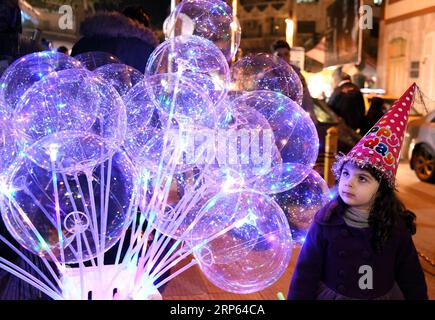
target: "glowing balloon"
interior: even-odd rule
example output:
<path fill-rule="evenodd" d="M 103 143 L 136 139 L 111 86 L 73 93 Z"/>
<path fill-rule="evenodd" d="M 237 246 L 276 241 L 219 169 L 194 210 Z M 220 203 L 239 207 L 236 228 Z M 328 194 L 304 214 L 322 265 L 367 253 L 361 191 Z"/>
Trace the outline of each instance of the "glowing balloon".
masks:
<path fill-rule="evenodd" d="M 306 179 L 290 190 L 285 192 L 274 195 L 274 198 L 281 207 L 286 215 L 292 231 L 293 241 L 300 244 L 304 241 L 310 225 L 316 212 L 319 210 L 330 201 L 330 192 L 326 183 L 320 175 L 316 171 L 312 170 Z"/>
<path fill-rule="evenodd" d="M 112 54 L 106 52 L 96 51 L 89 51 L 91 52 L 86 52 L 76 55 L 74 58 L 79 61 L 83 67 L 91 71 L 92 71 L 102 66 L 109 64 L 122 64 L 121 60 Z"/>
<path fill-rule="evenodd" d="M 147 168 L 155 173 L 162 164 L 165 169 L 171 161 L 177 163 L 177 172 L 181 172 L 190 168 L 194 165 L 205 165 L 194 158 L 195 149 L 205 142 L 194 139 L 195 135 L 206 129 L 210 131 L 216 126 L 216 120 L 213 105 L 206 94 L 188 80 L 175 74 L 159 74 L 147 78 L 142 82 L 138 83 L 127 95 L 124 100 L 126 105 L 128 121 L 128 129 L 125 144 L 126 149 L 138 166 Z"/>
<path fill-rule="evenodd" d="M 0 108 L 5 109 L 2 113 L 9 113 L 13 111 L 24 93 L 35 83 L 46 77 L 50 73 L 67 69 L 81 68 L 80 62 L 62 53 L 47 51 L 30 54 L 20 58 L 8 67 L 0 78 Z"/>
<path fill-rule="evenodd" d="M 6 119 L 0 119 L 0 175 L 4 173 L 6 169 L 10 166 L 15 159 L 18 153 L 15 138 L 11 129 L 10 122 Z"/>
<path fill-rule="evenodd" d="M 116 89 L 120 96 L 125 96 L 130 89 L 143 79 L 142 73 L 132 67 L 122 64 L 114 64 L 110 64 L 104 65 L 94 70 L 94 73 L 99 76 Z"/>
<path fill-rule="evenodd" d="M 279 92 L 290 98 L 299 105 L 302 105 L 303 93 L 303 87 L 300 79 L 298 75 L 289 64 L 282 59 L 276 56 L 264 53 L 260 53 L 255 55 L 248 55 L 235 62 L 231 68 L 232 86 L 234 90 L 250 91 L 261 90 L 269 90 Z"/>
<path fill-rule="evenodd" d="M 190 231 L 201 216 L 201 210 L 206 203 L 221 191 L 213 185 L 208 185 L 195 180 L 201 173 L 193 171 L 181 173 L 173 176 L 176 187 L 176 192 L 170 200 L 164 211 L 157 214 L 152 220 L 155 220 L 155 228 L 162 233 L 167 235 L 174 239 L 188 239 L 192 240 Z"/>
<path fill-rule="evenodd" d="M 275 201 L 265 195 L 247 190 L 228 193 L 222 193 L 212 198 L 202 209 L 202 215 L 192 231 L 192 239 L 204 239 L 190 241 L 189 245 L 194 248 L 194 255 L 202 271 L 209 281 L 223 290 L 240 294 L 245 294 L 261 290 L 272 284 L 281 277 L 288 265 L 291 255 L 291 233 L 286 217 Z"/>
<path fill-rule="evenodd" d="M 268 121 L 273 131 L 276 145 L 281 154 L 283 166 L 274 168 L 270 175 L 265 177 L 263 181 L 258 181 L 259 186 L 253 188 L 269 193 L 274 193 L 288 189 L 300 182 L 308 175 L 309 171 L 307 168 L 313 168 L 318 155 L 319 141 L 316 128 L 307 112 L 306 112 L 291 99 L 277 92 L 262 90 L 245 93 L 233 100 L 232 108 L 253 108 L 263 115 Z M 260 185 L 264 182 L 263 186 Z"/>
<path fill-rule="evenodd" d="M 223 188 L 238 186 L 245 186 L 250 187 L 255 184 L 259 176 L 263 176 L 272 170 L 276 166 L 281 164 L 281 157 L 279 151 L 276 146 L 273 132 L 266 118 L 258 111 L 246 105 L 230 105 L 228 109 L 219 116 L 218 125 L 216 152 L 216 163 L 208 168 L 216 184 L 221 184 Z"/>
<path fill-rule="evenodd" d="M 94 134 L 86 133 L 79 131 L 62 131 L 64 132 L 55 133 L 42 138 L 25 150 L 25 155 L 43 169 L 50 170 L 55 170 L 60 172 L 71 173 L 78 171 L 85 171 L 107 160 L 117 150 L 118 146 L 112 143 L 108 140 Z"/>
<path fill-rule="evenodd" d="M 261 176 L 256 177 L 256 178 L 251 185 L 251 188 L 260 192 L 267 194 L 273 194 L 289 190 L 300 183 L 301 181 L 305 179 L 312 170 L 312 167 L 295 163 L 276 163 L 271 169 L 271 171 Z"/>
<path fill-rule="evenodd" d="M 209 95 L 211 100 L 216 104 L 225 97 L 230 79 L 229 67 L 227 62 L 221 51 L 211 42 L 203 38 L 196 36 L 180 36 L 166 40 L 156 48 L 149 58 L 146 66 L 145 75 L 149 76 L 162 73 L 176 73 L 181 76 L 187 78 L 200 87 Z"/>
<path fill-rule="evenodd" d="M 202 37 L 211 41 L 222 51 L 228 61 L 235 56 L 241 40 L 241 28 L 237 18 L 233 17 L 231 7 L 224 1 L 200 0 L 185 0 L 178 4 L 174 12 L 168 18 L 164 26 L 164 31 L 166 38 L 170 38 L 181 35 L 194 35 Z"/>
<path fill-rule="evenodd" d="M 114 88 L 85 69 L 71 69 L 52 73 L 31 87 L 22 97 L 13 114 L 12 123 L 17 135 L 17 142 L 26 148 L 45 136 L 58 132 L 72 130 L 95 133 L 109 139 L 120 145 L 124 140 L 126 128 L 126 116 L 124 104 L 121 98 Z"/>
<path fill-rule="evenodd" d="M 68 156 L 71 161 L 78 164 L 83 160 L 83 148 L 89 152 L 98 153 L 99 148 L 92 144 L 86 146 L 87 138 L 85 134 L 81 140 L 82 144 L 69 151 L 70 144 L 62 146 L 63 139 L 68 139 L 68 136 L 59 137 L 56 141 L 59 153 L 51 151 L 52 169 L 44 168 L 37 165 L 27 155 L 17 161 L 6 181 L 2 181 L 2 217 L 8 230 L 23 247 L 36 254 L 61 263 L 74 263 L 90 259 L 107 250 L 117 242 L 131 221 L 132 215 L 135 210 L 136 197 L 135 170 L 126 154 L 118 150 L 111 154 L 108 160 L 100 163 L 90 162 L 80 168 L 69 166 L 68 170 L 61 169 L 67 158 L 61 152 L 69 152 Z M 99 140 L 100 146 L 104 146 L 104 140 L 95 135 L 91 140 Z"/>

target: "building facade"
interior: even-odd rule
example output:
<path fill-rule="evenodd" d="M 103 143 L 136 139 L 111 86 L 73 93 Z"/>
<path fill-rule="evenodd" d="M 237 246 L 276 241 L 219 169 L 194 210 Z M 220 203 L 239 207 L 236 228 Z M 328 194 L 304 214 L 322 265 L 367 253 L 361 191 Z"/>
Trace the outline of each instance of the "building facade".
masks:
<path fill-rule="evenodd" d="M 406 90 L 412 82 L 416 82 L 420 87 L 424 94 L 435 100 L 435 0 L 387 0 L 385 4 L 384 16 L 381 22 L 377 70 L 378 81 L 378 86 L 386 89 L 387 93 L 391 95 L 398 96 Z"/>
<path fill-rule="evenodd" d="M 238 16 L 242 29 L 242 34 L 241 47 L 245 53 L 270 52 L 272 44 L 278 40 L 286 40 L 286 36 L 287 26 L 286 19 L 292 20 L 294 33 L 293 40 L 293 46 L 303 47 L 308 50 L 318 43 L 326 27 L 326 17 L 324 13 L 326 8 L 335 0 L 239 0 L 238 12 Z"/>

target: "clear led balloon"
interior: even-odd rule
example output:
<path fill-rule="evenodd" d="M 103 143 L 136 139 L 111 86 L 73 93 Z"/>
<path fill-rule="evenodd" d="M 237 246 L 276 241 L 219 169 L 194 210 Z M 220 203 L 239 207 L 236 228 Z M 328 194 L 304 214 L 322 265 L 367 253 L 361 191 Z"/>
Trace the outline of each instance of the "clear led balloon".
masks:
<path fill-rule="evenodd" d="M 128 66 L 124 64 L 118 64 L 115 63 L 111 64 L 104 65 L 94 70 L 93 72 L 99 76 L 116 89 L 120 96 L 125 96 L 131 88 L 135 86 L 139 82 L 143 79 L 143 74 L 136 69 L 132 67 Z"/>
<path fill-rule="evenodd" d="M 214 185 L 206 183 L 202 175 L 200 170 L 193 170 L 174 175 L 172 182 L 175 189 L 171 189 L 171 194 L 169 195 L 168 204 L 165 209 L 155 215 L 155 217 L 150 217 L 149 220 L 153 220 L 155 224 L 155 228 L 160 232 L 169 236 L 174 239 L 179 239 L 183 240 L 191 236 L 190 231 L 200 217 L 200 213 L 203 206 L 221 190 Z"/>
<path fill-rule="evenodd" d="M 132 214 L 136 209 L 137 198 L 135 171 L 129 159 L 124 152 L 117 150 L 112 152 L 107 160 L 100 162 L 91 161 L 85 158 L 99 158 L 95 155 L 105 142 L 101 137 L 83 134 L 75 137 L 75 142 L 81 142 L 80 146 L 68 151 L 72 144 L 68 135 L 60 135 L 52 139 L 50 154 L 51 168 L 38 166 L 32 159 L 26 156 L 17 161 L 7 180 L 2 182 L 2 217 L 9 231 L 22 246 L 38 255 L 60 263 L 72 263 L 88 260 L 104 252 L 119 240 L 132 218 Z M 63 169 L 68 159 L 78 165 Z M 43 147 L 34 146 L 35 150 L 43 150 Z M 96 148 L 94 144 L 99 144 L 100 148 Z"/>
<path fill-rule="evenodd" d="M 235 186 L 251 186 L 256 183 L 258 177 L 266 174 L 272 170 L 277 165 L 281 164 L 281 157 L 279 151 L 276 146 L 273 132 L 266 118 L 258 111 L 246 105 L 239 105 L 231 106 L 219 116 L 218 125 L 218 130 L 216 134 L 216 162 L 208 168 L 214 178 L 214 183 L 220 184 L 225 188 L 233 181 L 231 188 Z"/>
<path fill-rule="evenodd" d="M 318 154 L 319 142 L 317 131 L 308 113 L 306 112 L 292 100 L 280 93 L 271 91 L 260 90 L 246 93 L 234 99 L 232 104 L 232 108 L 253 108 L 263 115 L 268 121 L 273 132 L 276 145 L 281 154 L 282 161 L 284 164 L 280 167 L 274 168 L 270 175 L 264 177 L 265 185 L 258 187 L 260 191 L 268 193 L 274 193 L 288 189 L 300 182 L 308 175 L 309 171 L 306 169 L 314 166 Z"/>
<path fill-rule="evenodd" d="M 288 190 L 298 185 L 301 181 L 305 179 L 312 170 L 312 167 L 295 163 L 278 163 L 272 167 L 270 172 L 268 172 L 265 174 L 256 178 L 251 185 L 251 188 L 260 192 L 264 192 L 266 194 L 274 194 Z"/>
<path fill-rule="evenodd" d="M 17 141 L 22 147 L 26 147 L 46 136 L 60 131 L 74 130 L 94 133 L 111 140 L 115 143 L 121 144 L 124 140 L 126 128 L 126 116 L 124 104 L 121 98 L 114 88 L 85 69 L 71 69 L 53 73 L 31 87 L 23 96 L 13 114 L 12 123 L 17 135 Z"/>
<path fill-rule="evenodd" d="M 202 165 L 206 163 L 199 163 L 194 157 L 195 149 L 205 142 L 195 139 L 195 135 L 202 130 L 213 130 L 216 124 L 216 118 L 213 105 L 207 95 L 202 92 L 200 88 L 184 77 L 180 77 L 175 74 L 158 74 L 147 78 L 134 87 L 125 98 L 128 121 L 127 137 L 125 143 L 125 147 L 140 167 L 144 167 L 156 173 L 160 166 L 167 167 L 169 163 L 177 163 L 177 172 L 181 172 L 190 168 L 194 165 Z"/>
<path fill-rule="evenodd" d="M 15 159 L 18 153 L 15 138 L 11 129 L 10 122 L 6 119 L 0 119 L 0 175 L 4 174 L 4 173 L 12 163 Z"/>
<path fill-rule="evenodd" d="M 274 198 L 283 210 L 289 222 L 294 242 L 300 244 L 304 241 L 310 225 L 316 212 L 319 210 L 330 201 L 330 191 L 326 183 L 320 175 L 316 171 L 312 170 L 305 180 L 300 183 L 295 187 L 285 192 L 274 195 Z"/>
<path fill-rule="evenodd" d="M 175 10 L 167 19 L 164 26 L 164 31 L 166 38 L 170 38 L 181 35 L 194 35 L 202 37 L 211 41 L 222 51 L 228 61 L 235 55 L 240 44 L 241 36 L 241 28 L 237 18 L 233 17 L 231 7 L 224 1 L 202 0 L 184 0 L 178 4 Z"/>
<path fill-rule="evenodd" d="M 106 162 L 119 146 L 112 143 L 108 140 L 94 134 L 88 134 L 81 131 L 65 131 L 63 132 L 55 133 L 42 138 L 25 150 L 26 157 L 27 157 L 41 167 L 47 170 L 55 170 L 60 172 L 71 173 L 78 171 L 85 171 L 89 168 L 95 167 L 99 163 Z M 52 161 L 55 157 L 55 162 Z"/>
<path fill-rule="evenodd" d="M 62 53 L 47 51 L 30 54 L 20 58 L 8 67 L 2 75 L 0 79 L 0 107 L 5 110 L 0 113 L 9 113 L 13 111 L 24 93 L 35 83 L 43 79 L 52 72 L 70 69 L 80 68 L 81 66 L 80 62 Z"/>
<path fill-rule="evenodd" d="M 281 209 L 274 200 L 262 194 L 247 190 L 219 194 L 214 197 L 203 207 L 200 218 L 192 230 L 192 239 L 203 239 L 190 241 L 189 245 L 195 248 L 193 253 L 202 271 L 209 281 L 223 290 L 240 294 L 245 294 L 261 290 L 272 284 L 281 277 L 288 265 L 291 255 L 291 232 L 286 218 Z"/>
<path fill-rule="evenodd" d="M 254 55 L 250 54 L 235 62 L 231 69 L 231 76 L 232 86 L 234 90 L 244 91 L 269 90 L 279 92 L 290 98 L 299 105 L 302 105 L 303 93 L 303 89 L 301 81 L 298 75 L 291 66 L 282 59 L 273 55 L 264 53 L 260 53 Z"/>
<path fill-rule="evenodd" d="M 105 65 L 110 64 L 122 64 L 123 62 L 118 58 L 114 55 L 106 52 L 96 51 L 91 51 L 76 55 L 74 58 L 80 62 L 83 67 L 91 71 L 93 71 L 98 68 Z"/>
<path fill-rule="evenodd" d="M 179 36 L 167 40 L 158 46 L 149 58 L 146 66 L 145 75 L 148 76 L 164 73 L 175 73 L 189 79 L 207 93 L 212 101 L 216 104 L 225 97 L 230 79 L 229 67 L 227 62 L 221 51 L 210 41 L 201 37 L 195 36 Z"/>

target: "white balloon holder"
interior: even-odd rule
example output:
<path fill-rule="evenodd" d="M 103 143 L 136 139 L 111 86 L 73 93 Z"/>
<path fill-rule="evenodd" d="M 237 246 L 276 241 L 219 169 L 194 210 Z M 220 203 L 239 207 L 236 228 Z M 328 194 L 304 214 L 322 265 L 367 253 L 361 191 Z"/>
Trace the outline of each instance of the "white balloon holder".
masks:
<path fill-rule="evenodd" d="M 162 300 L 162 296 L 150 281 L 144 281 L 134 289 L 135 282 L 136 268 L 128 268 L 124 265 L 104 265 L 102 266 L 75 268 L 66 268 L 63 273 L 61 281 L 63 286 L 63 297 L 68 300 Z"/>

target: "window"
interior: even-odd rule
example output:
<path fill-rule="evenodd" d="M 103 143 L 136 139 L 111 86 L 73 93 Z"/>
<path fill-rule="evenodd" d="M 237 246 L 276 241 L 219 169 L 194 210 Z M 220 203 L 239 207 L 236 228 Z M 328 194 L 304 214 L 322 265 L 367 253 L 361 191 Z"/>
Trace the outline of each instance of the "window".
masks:
<path fill-rule="evenodd" d="M 245 21 L 244 21 L 242 25 L 242 29 L 244 30 L 244 37 L 249 38 L 261 37 L 262 35 L 262 27 L 258 20 L 247 20 Z"/>
<path fill-rule="evenodd" d="M 419 61 L 413 61 L 411 62 L 410 73 L 410 78 L 418 78 L 419 76 Z"/>
<path fill-rule="evenodd" d="M 315 29 L 316 25 L 315 21 L 298 21 L 297 24 L 297 29 L 298 33 L 308 33 L 310 34 L 315 33 Z"/>
<path fill-rule="evenodd" d="M 390 58 L 394 58 L 405 57 L 406 53 L 406 40 L 402 38 L 399 37 L 392 40 L 389 45 L 389 56 Z"/>

